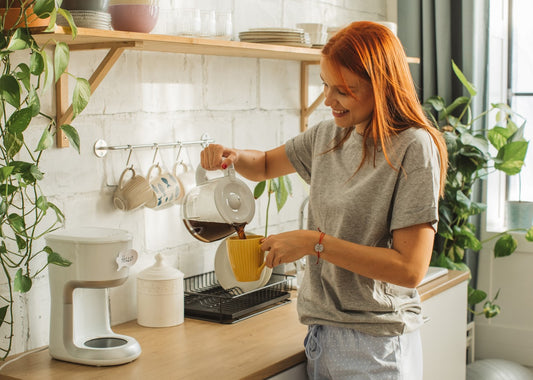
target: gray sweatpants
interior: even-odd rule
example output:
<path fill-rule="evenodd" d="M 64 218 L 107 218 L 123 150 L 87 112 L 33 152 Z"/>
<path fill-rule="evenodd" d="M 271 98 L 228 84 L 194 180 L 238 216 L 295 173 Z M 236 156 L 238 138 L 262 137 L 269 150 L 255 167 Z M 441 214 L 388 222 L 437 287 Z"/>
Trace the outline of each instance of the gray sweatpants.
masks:
<path fill-rule="evenodd" d="M 355 379 L 360 380 L 422 380 L 422 351 L 420 335 L 418 330 L 400 336 L 386 337 L 364 334 L 352 329 L 343 328 L 321 325 L 311 325 L 305 340 L 306 355 L 308 359 L 307 370 L 309 379 L 320 380 L 326 379 L 341 380 Z"/>

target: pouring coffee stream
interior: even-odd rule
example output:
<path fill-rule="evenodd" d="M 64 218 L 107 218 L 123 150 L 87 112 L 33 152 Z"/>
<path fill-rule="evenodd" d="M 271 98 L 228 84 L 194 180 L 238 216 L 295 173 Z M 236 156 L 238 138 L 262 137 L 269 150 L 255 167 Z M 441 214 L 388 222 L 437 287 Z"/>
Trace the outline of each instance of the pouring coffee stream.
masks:
<path fill-rule="evenodd" d="M 199 166 L 196 172 L 196 182 L 197 186 L 188 192 L 183 202 L 182 211 L 182 216 L 184 223 L 191 235 L 203 242 L 213 242 L 227 237 L 236 232 L 240 239 L 246 239 L 244 228 L 253 218 L 255 210 L 255 200 L 251 191 L 244 182 L 236 178 L 234 169 L 232 165 L 224 171 L 224 176 L 211 179 L 208 179 L 206 170 Z"/>

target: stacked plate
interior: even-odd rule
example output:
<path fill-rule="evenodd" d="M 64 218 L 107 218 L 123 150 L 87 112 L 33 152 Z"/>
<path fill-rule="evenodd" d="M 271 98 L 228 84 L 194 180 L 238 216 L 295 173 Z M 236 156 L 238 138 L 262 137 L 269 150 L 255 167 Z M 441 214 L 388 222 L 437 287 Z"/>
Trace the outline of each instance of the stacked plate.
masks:
<path fill-rule="evenodd" d="M 73 19 L 77 27 L 98 29 L 107 30 L 111 30 L 111 15 L 106 12 L 95 11 L 85 10 L 70 10 Z M 67 21 L 62 16 L 58 15 L 56 23 L 61 26 L 69 26 Z"/>
<path fill-rule="evenodd" d="M 247 31 L 241 32 L 240 31 L 239 36 L 240 41 L 245 42 L 249 42 L 270 44 L 301 47 L 310 47 L 312 46 L 310 41 L 309 34 L 305 33 L 303 29 L 297 28 L 252 28 Z"/>

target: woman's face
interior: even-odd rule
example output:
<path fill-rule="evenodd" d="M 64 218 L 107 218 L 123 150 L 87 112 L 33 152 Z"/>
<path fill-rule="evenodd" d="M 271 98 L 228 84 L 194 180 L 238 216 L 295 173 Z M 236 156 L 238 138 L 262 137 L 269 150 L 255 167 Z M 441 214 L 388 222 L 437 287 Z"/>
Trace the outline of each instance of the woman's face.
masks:
<path fill-rule="evenodd" d="M 346 90 L 343 80 L 334 67 L 330 64 L 329 60 L 322 58 L 320 63 L 321 69 L 321 77 L 324 85 L 325 105 L 331 107 L 333 116 L 337 126 L 345 128 L 355 126 L 357 132 L 362 134 L 369 123 L 371 119 L 374 107 L 373 91 L 370 83 L 366 80 L 350 71 L 344 67 L 340 67 L 341 74 L 353 95 Z"/>

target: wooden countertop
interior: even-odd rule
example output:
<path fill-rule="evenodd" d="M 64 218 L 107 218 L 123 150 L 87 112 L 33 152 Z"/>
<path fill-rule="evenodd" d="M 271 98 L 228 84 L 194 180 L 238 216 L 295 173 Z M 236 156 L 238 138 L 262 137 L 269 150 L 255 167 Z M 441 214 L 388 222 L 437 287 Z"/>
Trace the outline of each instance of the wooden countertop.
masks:
<path fill-rule="evenodd" d="M 110 367 L 96 367 L 74 364 L 51 359 L 46 349 L 23 357 L 7 365 L 0 374 L 0 380 L 4 375 L 20 379 L 74 379 L 78 380 L 89 379 L 181 379 L 263 379 L 305 361 L 303 342 L 307 328 L 299 323 L 296 310 L 296 300 L 290 303 L 243 321 L 230 325 L 208 322 L 186 318 L 182 325 L 166 328 L 147 328 L 139 326 L 134 320 L 114 327 L 115 332 L 133 337 L 138 340 L 143 351 L 139 358 L 128 364 Z M 468 279 L 468 272 L 450 271 L 448 274 L 420 286 L 419 291 L 423 301 Z"/>

